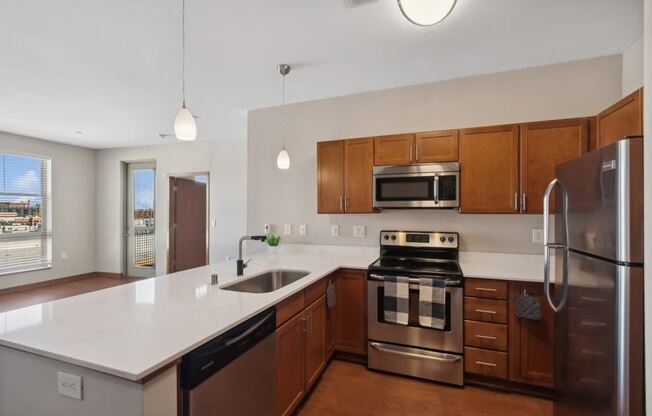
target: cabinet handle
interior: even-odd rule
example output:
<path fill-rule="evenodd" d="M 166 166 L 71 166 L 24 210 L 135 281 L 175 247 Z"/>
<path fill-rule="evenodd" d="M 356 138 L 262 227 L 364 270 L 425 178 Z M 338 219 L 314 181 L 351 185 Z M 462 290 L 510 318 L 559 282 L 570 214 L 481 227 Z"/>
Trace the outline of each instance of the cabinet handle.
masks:
<path fill-rule="evenodd" d="M 526 193 L 522 193 L 522 195 L 521 208 L 522 212 L 526 212 L 527 208 L 526 203 Z"/>
<path fill-rule="evenodd" d="M 519 211 L 518 206 L 519 198 L 518 193 L 515 193 L 514 196 L 514 209 L 517 213 Z"/>
<path fill-rule="evenodd" d="M 484 366 L 495 367 L 498 365 L 494 363 L 492 363 L 480 361 L 475 361 L 476 364 Z"/>
<path fill-rule="evenodd" d="M 308 327 L 307 322 L 308 318 L 307 316 L 301 319 L 301 331 L 307 333 L 308 333 Z"/>
<path fill-rule="evenodd" d="M 340 212 L 344 212 L 344 211 L 343 198 L 344 200 L 343 196 L 340 196 L 339 201 Z"/>
<path fill-rule="evenodd" d="M 348 201 L 347 201 L 348 199 L 345 195 L 344 198 L 344 212 L 348 212 Z"/>
<path fill-rule="evenodd" d="M 417 143 L 415 147 L 415 161 L 418 162 L 419 160 L 419 144 Z"/>
<path fill-rule="evenodd" d="M 475 312 L 482 313 L 492 314 L 496 314 L 497 313 L 496 311 L 488 310 L 479 309 L 475 309 Z"/>
<path fill-rule="evenodd" d="M 409 149 L 410 159 L 412 163 L 414 160 L 413 146 L 411 145 L 410 144 Z"/>
<path fill-rule="evenodd" d="M 494 336 L 489 336 L 476 334 L 475 337 L 480 339 L 484 339 L 495 340 L 498 338 Z"/>
<path fill-rule="evenodd" d="M 494 288 L 488 288 L 478 287 L 474 289 L 478 291 L 492 292 L 496 292 L 497 290 Z"/>

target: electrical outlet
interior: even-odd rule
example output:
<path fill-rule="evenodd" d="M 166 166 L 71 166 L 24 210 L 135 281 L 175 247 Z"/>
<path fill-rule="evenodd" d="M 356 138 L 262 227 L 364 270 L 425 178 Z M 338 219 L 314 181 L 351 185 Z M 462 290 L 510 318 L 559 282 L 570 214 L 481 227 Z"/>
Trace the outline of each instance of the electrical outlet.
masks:
<path fill-rule="evenodd" d="M 82 377 L 62 372 L 57 372 L 57 389 L 59 394 L 68 397 L 79 400 L 82 400 L 82 396 L 83 384 Z"/>
<path fill-rule="evenodd" d="M 535 243 L 543 243 L 543 230 L 541 229 L 533 229 L 532 232 L 532 242 Z"/>
<path fill-rule="evenodd" d="M 305 236 L 307 233 L 307 225 L 305 224 L 300 224 L 299 227 L 299 234 Z"/>
<path fill-rule="evenodd" d="M 291 224 L 285 224 L 284 227 L 284 233 L 287 237 L 288 236 L 292 234 L 292 228 Z"/>
<path fill-rule="evenodd" d="M 331 225 L 331 236 L 334 237 L 339 237 L 340 233 L 339 229 L 339 225 Z"/>
<path fill-rule="evenodd" d="M 353 237 L 356 238 L 365 238 L 365 226 L 353 226 Z"/>
<path fill-rule="evenodd" d="M 211 220 L 211 228 L 215 228 L 216 226 L 216 220 Z"/>
<path fill-rule="evenodd" d="M 267 235 L 270 233 L 271 229 L 270 225 L 268 224 L 264 224 L 264 234 Z"/>

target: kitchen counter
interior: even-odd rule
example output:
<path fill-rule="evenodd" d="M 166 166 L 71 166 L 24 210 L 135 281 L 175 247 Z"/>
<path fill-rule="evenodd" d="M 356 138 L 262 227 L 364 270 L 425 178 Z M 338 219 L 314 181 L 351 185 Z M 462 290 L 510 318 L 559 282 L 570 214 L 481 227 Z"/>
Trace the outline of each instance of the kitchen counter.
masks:
<path fill-rule="evenodd" d="M 237 280 L 235 260 L 228 261 L 24 308 L 0 314 L 0 345 L 52 358 L 133 381 L 138 381 L 171 363 L 198 346 L 308 286 L 339 268 L 366 269 L 378 256 L 378 247 L 360 247 L 285 245 L 276 253 L 264 252 L 253 256 L 244 278 L 266 270 L 280 268 L 308 270 L 310 275 L 272 293 L 258 294 L 227 291 L 220 288 Z M 531 281 L 542 281 L 542 256 L 526 255 L 460 252 L 460 262 L 464 275 L 468 277 Z M 219 286 L 210 285 L 211 273 L 219 273 Z"/>

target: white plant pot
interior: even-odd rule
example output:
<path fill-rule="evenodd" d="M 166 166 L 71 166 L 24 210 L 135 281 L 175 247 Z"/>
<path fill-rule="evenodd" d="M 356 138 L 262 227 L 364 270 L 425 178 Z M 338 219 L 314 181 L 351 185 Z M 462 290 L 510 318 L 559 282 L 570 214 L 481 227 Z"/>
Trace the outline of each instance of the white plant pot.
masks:
<path fill-rule="evenodd" d="M 271 253 L 276 253 L 278 252 L 279 246 L 268 246 L 268 252 Z"/>

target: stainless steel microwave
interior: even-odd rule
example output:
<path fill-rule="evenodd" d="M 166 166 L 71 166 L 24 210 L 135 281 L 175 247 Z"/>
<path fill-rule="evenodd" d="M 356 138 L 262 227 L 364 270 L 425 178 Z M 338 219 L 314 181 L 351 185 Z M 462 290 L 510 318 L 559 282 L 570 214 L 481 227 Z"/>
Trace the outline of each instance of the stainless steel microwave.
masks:
<path fill-rule="evenodd" d="M 382 166 L 374 167 L 373 178 L 374 208 L 459 208 L 459 163 L 444 163 Z"/>

